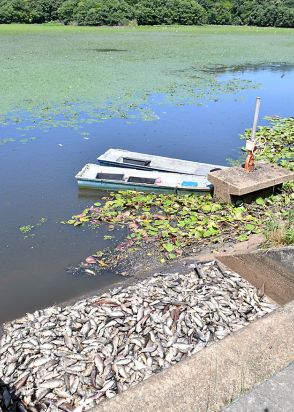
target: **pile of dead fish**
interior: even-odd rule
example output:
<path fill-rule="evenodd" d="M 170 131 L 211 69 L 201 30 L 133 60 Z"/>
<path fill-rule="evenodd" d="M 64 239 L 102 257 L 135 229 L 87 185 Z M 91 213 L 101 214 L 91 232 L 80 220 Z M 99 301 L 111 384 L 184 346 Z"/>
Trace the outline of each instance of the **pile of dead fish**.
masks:
<path fill-rule="evenodd" d="M 169 367 L 187 356 L 195 353 L 214 341 L 220 339 L 273 310 L 275 306 L 255 288 L 237 274 L 221 270 L 215 262 L 195 265 L 187 274 L 157 274 L 126 288 L 116 288 L 98 297 L 82 300 L 71 306 L 63 307 L 53 307 L 27 315 L 23 318 L 4 325 L 5 334 L 2 339 L 0 349 L 0 378 L 5 386 L 5 400 L 2 393 L 2 410 L 12 409 L 17 401 L 20 410 L 56 411 L 87 410 L 103 400 L 112 397 L 165 368 Z"/>

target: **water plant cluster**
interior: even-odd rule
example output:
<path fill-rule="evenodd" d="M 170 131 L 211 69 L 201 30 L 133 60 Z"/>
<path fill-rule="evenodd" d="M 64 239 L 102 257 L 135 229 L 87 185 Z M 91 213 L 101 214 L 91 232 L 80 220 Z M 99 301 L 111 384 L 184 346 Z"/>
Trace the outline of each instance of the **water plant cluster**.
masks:
<path fill-rule="evenodd" d="M 47 222 L 47 218 L 43 217 L 39 219 L 39 220 L 36 224 L 32 225 L 24 225 L 19 227 L 19 231 L 24 235 L 24 239 L 28 238 L 29 237 L 33 237 L 35 236 L 34 229 L 35 229 L 41 226 L 45 223 Z"/>
<path fill-rule="evenodd" d="M 120 252 L 127 250 L 137 246 L 150 245 L 149 250 L 156 245 L 157 252 L 160 251 L 160 261 L 171 260 L 190 252 L 193 248 L 211 244 L 217 245 L 226 242 L 246 241 L 251 234 L 268 231 L 268 221 L 288 221 L 285 236 L 285 243 L 291 243 L 293 239 L 293 216 L 294 184 L 290 182 L 284 186 L 283 191 L 264 198 L 260 197 L 250 204 L 239 200 L 236 205 L 219 203 L 212 200 L 212 195 L 174 195 L 142 193 L 127 191 L 111 193 L 103 198 L 104 203 L 96 203 L 79 214 L 74 216 L 65 223 L 76 226 L 88 224 L 95 228 L 107 222 L 111 231 L 116 225 L 125 226 L 128 230 L 128 239 L 116 249 Z M 258 141 L 263 142 L 257 158 L 277 163 L 279 160 L 283 167 L 293 168 L 294 119 L 285 119 L 271 118 L 272 127 L 261 127 L 257 134 Z M 108 265 L 113 258 L 109 256 L 99 260 L 102 266 Z M 250 132 L 246 131 L 245 136 Z"/>
<path fill-rule="evenodd" d="M 129 230 L 128 240 L 124 246 L 129 247 L 147 242 L 151 245 L 155 242 L 165 258 L 174 259 L 184 254 L 186 249 L 201 244 L 231 242 L 248 240 L 250 234 L 260 232 L 264 223 L 271 218 L 273 212 L 283 215 L 290 206 L 290 199 L 294 199 L 293 194 L 284 193 L 277 195 L 273 195 L 266 199 L 258 198 L 255 203 L 249 205 L 243 204 L 237 207 L 229 204 L 225 205 L 213 201 L 211 195 L 205 196 L 186 195 L 182 196 L 155 194 L 148 194 L 126 191 L 111 194 L 104 198 L 105 202 L 102 206 L 93 206 L 84 210 L 81 214 L 73 216 L 67 223 L 77 226 L 87 223 L 98 228 L 101 223 L 109 222 L 111 230 L 115 224 L 126 226 Z"/>
<path fill-rule="evenodd" d="M 266 117 L 270 125 L 259 127 L 259 128 L 256 134 L 256 140 L 258 147 L 255 158 L 258 160 L 266 160 L 274 164 L 278 164 L 291 170 L 294 170 L 294 118 Z M 242 137 L 245 139 L 250 137 L 251 130 L 247 130 Z"/>

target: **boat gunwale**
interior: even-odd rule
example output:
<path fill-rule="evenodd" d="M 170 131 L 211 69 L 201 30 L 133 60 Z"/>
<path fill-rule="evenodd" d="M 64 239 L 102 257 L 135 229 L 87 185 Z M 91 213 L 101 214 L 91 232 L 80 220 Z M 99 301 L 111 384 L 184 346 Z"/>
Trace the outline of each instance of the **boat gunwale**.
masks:
<path fill-rule="evenodd" d="M 188 190 L 186 191 L 201 190 L 209 191 L 212 189 L 208 187 L 207 188 L 207 189 L 202 186 L 196 186 L 195 188 L 191 187 L 192 188 L 178 186 L 178 185 L 173 186 L 159 185 L 142 183 L 128 182 L 121 181 L 117 180 L 99 179 L 92 179 L 80 177 L 78 177 L 77 179 L 78 183 L 79 181 L 83 181 L 95 183 L 109 183 L 118 184 L 122 186 L 128 186 L 126 185 L 133 186 L 141 186 L 148 187 L 161 188 L 165 188 L 169 189 L 170 188 L 174 188 L 180 190 Z"/>

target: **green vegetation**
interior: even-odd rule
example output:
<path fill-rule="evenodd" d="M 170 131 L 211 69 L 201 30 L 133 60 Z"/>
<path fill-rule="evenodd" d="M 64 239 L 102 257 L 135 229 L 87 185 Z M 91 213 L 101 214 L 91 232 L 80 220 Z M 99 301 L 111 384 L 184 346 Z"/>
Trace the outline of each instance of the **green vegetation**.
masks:
<path fill-rule="evenodd" d="M 23 234 L 25 235 L 24 238 L 25 239 L 29 237 L 34 237 L 35 235 L 36 234 L 31 232 L 35 229 L 43 225 L 47 220 L 48 219 L 43 217 L 34 225 L 26 225 L 19 227 L 19 231 Z"/>
<path fill-rule="evenodd" d="M 76 226 L 89 224 L 93 227 L 98 227 L 102 223 L 108 222 L 112 231 L 115 225 L 127 226 L 129 230 L 128 240 L 119 250 L 129 249 L 134 246 L 148 244 L 161 251 L 161 259 L 174 259 L 186 253 L 193 247 L 202 247 L 206 244 L 216 244 L 226 242 L 246 241 L 252 233 L 266 232 L 268 240 L 275 239 L 274 243 L 293 243 L 294 237 L 293 216 L 294 182 L 286 184 L 282 192 L 265 198 L 260 197 L 250 204 L 239 202 L 235 205 L 218 203 L 213 201 L 211 195 L 203 196 L 190 195 L 186 196 L 138 193 L 129 191 L 125 192 L 112 193 L 104 199 L 104 204 L 97 203 L 86 209 L 80 214 L 74 216 L 65 223 Z M 258 158 L 272 162 L 282 159 L 281 164 L 286 167 L 293 168 L 294 129 L 294 119 L 276 119 L 272 119 L 272 127 L 261 127 L 257 134 L 259 140 L 263 139 L 263 145 L 258 154 Z M 103 259 L 103 265 L 107 264 L 107 260 Z M 282 226 L 278 226 L 280 222 L 284 222 Z"/>
<path fill-rule="evenodd" d="M 256 134 L 256 140 L 258 147 L 256 155 L 256 160 L 266 160 L 272 163 L 279 164 L 282 166 L 294 171 L 294 118 L 287 118 L 283 119 L 277 118 L 265 117 L 271 124 L 268 126 L 259 127 L 259 128 Z M 243 137 L 245 139 L 250 137 L 251 130 L 247 130 Z"/>
<path fill-rule="evenodd" d="M 244 25 L 288 27 L 294 27 L 294 5 L 293 0 L 249 0 L 242 2 L 238 0 L 221 0 L 217 1 L 207 0 L 86 0 L 0 0 L 0 23 L 41 23 L 55 21 L 61 21 L 65 24 L 73 23 L 81 25 L 124 25 L 132 23 L 142 25 L 179 24 L 189 25 L 193 24 Z"/>
<path fill-rule="evenodd" d="M 124 192 L 112 193 L 104 199 L 105 203 L 100 207 L 93 207 L 85 209 L 81 214 L 73 216 L 67 223 L 75 226 L 79 226 L 89 222 L 91 226 L 98 227 L 102 223 L 108 222 L 111 226 L 116 225 L 126 226 L 130 231 L 126 245 L 129 248 L 135 245 L 144 245 L 149 244 L 153 246 L 155 241 L 164 258 L 174 259 L 189 251 L 191 247 L 197 247 L 206 245 L 210 243 L 216 244 L 226 242 L 247 241 L 251 233 L 261 233 L 264 224 L 271 219 L 273 214 L 283 216 L 291 206 L 291 199 L 294 200 L 294 193 L 285 193 L 270 196 L 266 199 L 258 198 L 255 203 L 236 206 L 228 204 L 224 205 L 214 202 L 210 195 L 204 196 L 187 195 L 183 196 L 154 194 L 146 194 L 128 191 Z"/>
<path fill-rule="evenodd" d="M 294 210 L 290 210 L 282 217 L 275 218 L 273 215 L 273 219 L 266 223 L 264 232 L 265 232 L 266 237 L 268 245 L 273 246 L 289 245 L 294 244 Z"/>
<path fill-rule="evenodd" d="M 26 233 L 24 234 L 31 232 L 31 230 L 35 227 L 32 225 L 27 225 L 19 227 L 19 229 L 21 233 Z"/>
<path fill-rule="evenodd" d="M 293 30 L 286 29 L 222 26 L 177 26 L 109 28 L 39 25 L 0 25 L 0 51 L 1 55 L 0 68 L 1 72 L 0 83 L 1 92 L 5 99 L 0 99 L 0 124 L 12 123 L 30 132 L 35 128 L 48 129 L 56 126 L 79 127 L 84 123 L 100 122 L 110 118 L 139 118 L 150 120 L 158 118 L 149 107 L 149 97 L 154 93 L 160 93 L 164 98 L 163 103 L 171 102 L 175 105 L 187 104 L 201 104 L 214 99 L 225 93 L 237 93 L 245 89 L 257 87 L 253 82 L 238 78 L 238 74 L 229 79 L 220 79 L 219 74 L 223 69 L 238 67 L 242 65 L 294 64 L 294 55 L 288 52 L 293 46 Z"/>

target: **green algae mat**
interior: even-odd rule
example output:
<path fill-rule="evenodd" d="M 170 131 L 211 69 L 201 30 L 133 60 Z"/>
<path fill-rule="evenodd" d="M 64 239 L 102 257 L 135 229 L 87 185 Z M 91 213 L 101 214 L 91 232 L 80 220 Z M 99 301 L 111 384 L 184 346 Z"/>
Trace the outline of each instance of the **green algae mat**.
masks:
<path fill-rule="evenodd" d="M 137 109 L 144 120 L 153 120 L 154 114 L 142 106 L 152 94 L 159 93 L 174 104 L 198 103 L 204 99 L 213 99 L 219 94 L 236 91 L 259 86 L 251 81 L 234 77 L 227 80 L 219 80 L 218 75 L 227 68 L 239 67 L 250 65 L 294 64 L 294 54 L 289 52 L 294 46 L 294 30 L 290 29 L 206 26 L 202 27 L 180 27 L 174 26 L 122 28 L 71 27 L 58 25 L 0 25 L 0 51 L 1 55 L 0 68 L 0 88 L 1 92 L 0 107 L 0 122 L 5 123 L 10 122 L 17 123 L 29 119 L 32 124 L 45 125 L 75 126 L 80 122 L 94 122 L 114 117 L 127 117 L 130 111 Z"/>

